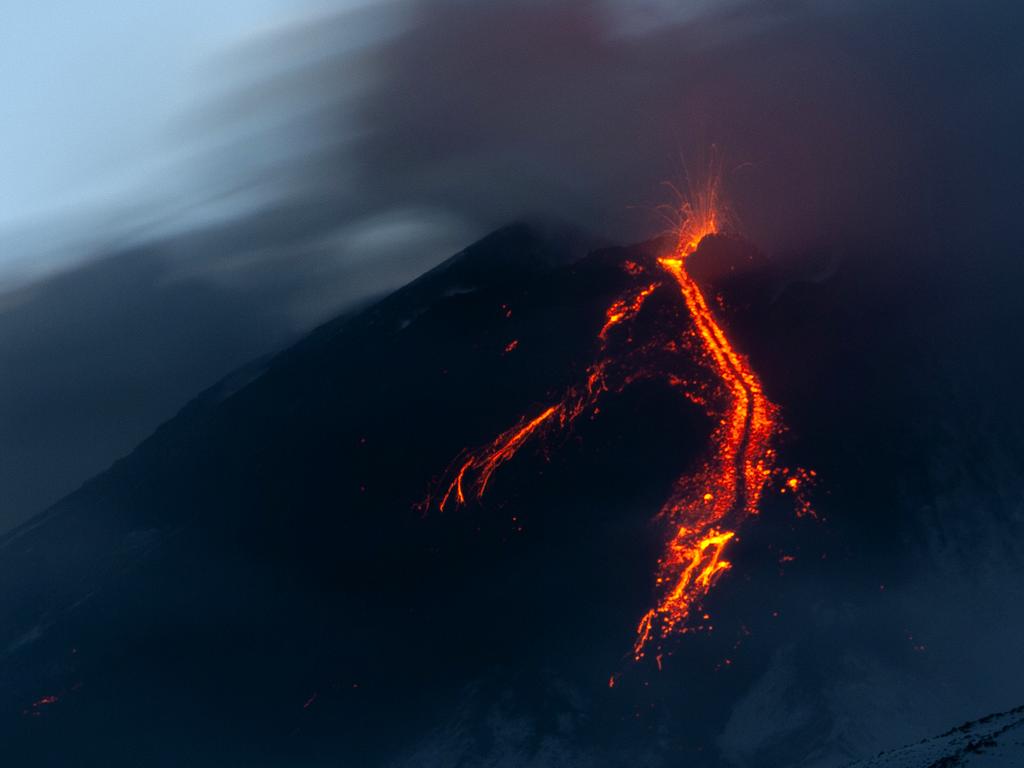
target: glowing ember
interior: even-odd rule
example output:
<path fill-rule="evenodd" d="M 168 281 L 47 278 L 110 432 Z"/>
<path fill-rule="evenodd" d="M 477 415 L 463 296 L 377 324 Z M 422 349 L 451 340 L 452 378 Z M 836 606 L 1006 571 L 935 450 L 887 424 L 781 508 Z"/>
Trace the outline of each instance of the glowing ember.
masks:
<path fill-rule="evenodd" d="M 21 714 L 32 717 L 41 717 L 45 709 L 60 702 L 62 694 L 55 695 L 51 694 L 40 697 L 27 708 L 23 710 Z"/>
<path fill-rule="evenodd" d="M 638 662 L 673 633 L 686 632 L 688 620 L 721 575 L 731 567 L 724 553 L 745 518 L 757 514 L 764 487 L 775 473 L 783 474 L 782 490 L 798 495 L 813 473 L 776 469 L 774 443 L 781 429 L 776 406 L 769 401 L 745 357 L 735 350 L 701 290 L 685 266 L 704 238 L 719 232 L 718 181 L 714 180 L 689 204 L 682 205 L 676 245 L 671 253 L 660 258 L 650 268 L 663 270 L 671 279 L 665 283 L 654 281 L 615 300 L 605 312 L 605 322 L 598 334 L 599 358 L 588 370 L 584 384 L 569 388 L 561 400 L 531 417 L 526 416 L 487 445 L 461 455 L 449 469 L 440 487 L 438 508 L 444 511 L 450 503 L 482 498 L 494 473 L 534 436 L 569 427 L 582 412 L 596 413 L 596 402 L 606 392 L 618 392 L 639 379 L 662 378 L 685 398 L 704 407 L 716 423 L 707 457 L 698 473 L 681 477 L 657 516 L 670 534 L 656 570 L 654 605 L 639 619 L 632 655 Z M 689 315 L 689 325 L 678 335 L 669 332 L 642 344 L 630 344 L 624 352 L 612 352 L 612 332 L 635 319 L 653 293 L 675 282 Z M 670 369 L 678 353 L 695 348 L 703 365 L 713 376 L 709 381 L 689 382 Z M 648 269 L 632 260 L 622 265 L 629 276 L 644 275 Z M 655 655 L 660 669 L 661 653 Z"/>

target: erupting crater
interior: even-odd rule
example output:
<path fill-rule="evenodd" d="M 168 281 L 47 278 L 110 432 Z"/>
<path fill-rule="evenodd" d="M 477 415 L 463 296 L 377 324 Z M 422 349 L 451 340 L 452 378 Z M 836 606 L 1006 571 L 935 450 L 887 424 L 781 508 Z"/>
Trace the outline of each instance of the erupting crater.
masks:
<path fill-rule="evenodd" d="M 694 628 L 691 619 L 720 576 L 733 565 L 724 555 L 745 519 L 758 513 L 762 494 L 772 477 L 785 473 L 784 489 L 798 494 L 811 473 L 791 473 L 777 467 L 776 441 L 782 430 L 778 407 L 768 399 L 746 357 L 735 349 L 698 283 L 688 272 L 687 263 L 705 237 L 720 233 L 721 219 L 717 180 L 682 205 L 672 251 L 648 263 L 625 262 L 622 266 L 632 279 L 630 287 L 608 307 L 597 340 L 598 353 L 582 381 L 567 388 L 561 398 L 538 413 L 528 414 L 484 446 L 464 451 L 454 460 L 423 504 L 443 511 L 483 497 L 495 472 L 529 442 L 568 428 L 583 414 L 596 414 L 599 399 L 640 380 L 660 378 L 687 399 L 704 407 L 714 423 L 710 444 L 699 470 L 680 476 L 656 517 L 667 537 L 655 574 L 652 605 L 639 620 L 631 656 L 638 662 L 653 653 L 660 666 L 662 646 L 669 637 Z M 629 330 L 628 345 L 615 345 L 612 337 L 631 324 L 653 294 L 668 290 L 679 291 L 685 306 L 682 327 L 658 327 L 645 339 L 635 339 Z M 695 381 L 689 370 L 695 356 L 706 375 Z"/>

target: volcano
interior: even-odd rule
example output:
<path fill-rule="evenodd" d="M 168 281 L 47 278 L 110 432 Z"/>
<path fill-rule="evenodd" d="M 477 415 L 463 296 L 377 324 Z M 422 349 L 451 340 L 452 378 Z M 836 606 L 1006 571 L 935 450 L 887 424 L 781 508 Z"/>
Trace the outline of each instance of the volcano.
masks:
<path fill-rule="evenodd" d="M 878 343 L 880 329 L 857 310 L 862 275 L 824 280 L 821 262 L 771 260 L 750 244 L 709 227 L 628 247 L 602 247 L 583 234 L 556 225 L 518 224 L 501 229 L 366 310 L 335 318 L 272 359 L 243 368 L 200 395 L 127 457 L 1 542 L 0 720 L 6 757 L 36 765 L 726 765 L 736 763 L 738 702 L 773 672 L 837 581 L 828 568 L 872 541 L 870 584 L 843 576 L 844 601 L 875 597 L 878 580 L 898 578 L 897 562 L 863 525 L 810 519 L 794 493 L 811 479 L 799 466 L 817 467 L 825 485 L 852 489 L 826 509 L 859 504 L 857 477 L 871 476 L 880 492 L 890 480 L 876 471 L 906 447 L 898 439 L 870 454 L 858 452 L 877 424 L 869 413 L 903 408 L 897 383 L 873 393 L 872 370 L 853 370 L 832 352 L 837 337 L 854 346 Z M 833 748 L 830 714 L 790 711 L 788 731 L 744 754 L 745 765 L 783 765 Z M 837 409 L 863 402 L 865 391 L 876 395 L 857 422 L 836 439 Z"/>

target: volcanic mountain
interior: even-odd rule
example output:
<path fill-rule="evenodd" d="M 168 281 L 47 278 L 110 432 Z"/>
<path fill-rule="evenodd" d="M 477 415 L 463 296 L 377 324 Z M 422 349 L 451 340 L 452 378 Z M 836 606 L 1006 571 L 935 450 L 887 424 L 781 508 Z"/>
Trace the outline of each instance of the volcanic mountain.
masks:
<path fill-rule="evenodd" d="M 773 450 L 772 489 L 741 526 L 729 529 L 728 572 L 719 548 L 692 561 L 711 586 L 669 621 L 656 646 L 636 644 L 665 577 L 666 522 L 657 515 L 684 477 L 701 476 L 720 425 L 707 386 L 681 398 L 676 382 L 707 380 L 690 317 L 676 283 L 673 238 L 606 248 L 561 227 L 521 224 L 503 228 L 366 310 L 335 318 L 275 357 L 240 370 L 198 396 L 130 455 L 0 543 L 0 727 L 7 758 L 36 765 L 662 765 L 778 765 L 859 752 L 837 736 L 834 713 L 793 705 L 776 737 L 756 740 L 743 707 L 805 639 L 818 651 L 847 629 L 807 629 L 823 602 L 874 600 L 879 580 L 899 579 L 899 547 L 870 530 L 881 514 L 861 510 L 864 477 L 874 477 L 872 495 L 896 490 L 897 481 L 882 470 L 906 449 L 909 432 L 878 446 L 878 427 L 906 409 L 899 371 L 877 384 L 875 367 L 835 352 L 868 347 L 884 361 L 908 352 L 887 335 L 903 296 L 880 297 L 884 322 L 860 313 L 864 274 L 829 270 L 827 262 L 771 260 L 741 239 L 713 234 L 694 242 L 688 268 L 728 338 L 789 427 Z M 575 390 L 609 348 L 624 359 L 650 338 L 659 340 L 642 358 L 658 367 L 671 355 L 672 376 L 625 375 L 542 440 L 521 431 Z M 836 491 L 822 521 L 798 516 L 789 482 L 799 466 L 812 467 Z M 475 497 L 463 491 L 486 464 L 467 465 L 475 446 L 497 446 L 511 427 L 515 444 Z M 785 689 L 824 698 L 824 662 L 796 672 Z M 859 558 L 870 542 L 870 562 L 836 576 L 833 563 Z M 889 515 L 885 521 L 895 540 L 914 523 Z M 887 652 L 912 655 L 899 628 Z M 447 490 L 464 503 L 438 505 Z M 625 322 L 611 321 L 622 298 Z"/>

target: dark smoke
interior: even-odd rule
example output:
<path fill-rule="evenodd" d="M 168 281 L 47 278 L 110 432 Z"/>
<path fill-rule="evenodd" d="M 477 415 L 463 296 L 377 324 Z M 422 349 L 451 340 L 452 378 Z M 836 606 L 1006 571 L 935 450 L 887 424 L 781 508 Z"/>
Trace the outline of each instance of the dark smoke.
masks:
<path fill-rule="evenodd" d="M 262 167 L 260 179 L 283 181 L 351 218 L 411 205 L 444 210 L 486 229 L 532 212 L 555 213 L 615 239 L 646 237 L 659 225 L 654 209 L 673 199 L 661 183 L 686 184 L 687 174 L 699 176 L 713 145 L 725 159 L 725 181 L 743 232 L 765 249 L 907 237 L 919 244 L 923 232 L 929 247 L 993 234 L 1006 224 L 1017 168 L 1008 151 L 1023 122 L 1012 96 L 1021 76 L 1009 2 L 987 2 L 967 12 L 953 2 L 923 4 L 779 2 L 732 4 L 681 23 L 666 19 L 633 33 L 596 0 L 553 3 L 432 1 L 403 4 L 392 35 L 372 44 L 351 44 L 352 29 L 381 27 L 385 12 L 371 9 L 319 22 L 316 34 L 342 43 L 323 51 L 310 63 L 244 90 L 224 109 L 242 120 L 270 113 L 287 114 L 279 138 L 301 148 L 285 166 Z M 251 56 L 292 62 L 301 58 L 312 32 L 300 30 Z"/>

